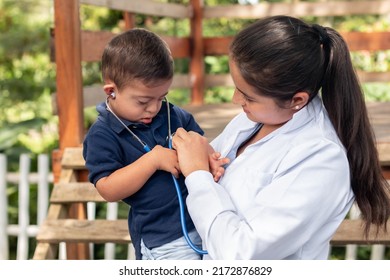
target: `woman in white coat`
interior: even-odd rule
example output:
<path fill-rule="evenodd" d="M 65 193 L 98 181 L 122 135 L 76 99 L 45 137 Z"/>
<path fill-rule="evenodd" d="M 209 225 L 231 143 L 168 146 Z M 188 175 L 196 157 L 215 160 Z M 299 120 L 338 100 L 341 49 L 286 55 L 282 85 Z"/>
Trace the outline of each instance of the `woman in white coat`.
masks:
<path fill-rule="evenodd" d="M 179 129 L 173 139 L 173 146 L 177 151 L 181 170 L 186 177 L 186 183 L 189 193 L 187 204 L 190 214 L 208 252 L 204 259 L 328 259 L 329 242 L 355 200 L 359 206 L 368 231 L 371 225 L 384 226 L 390 214 L 389 187 L 382 175 L 361 89 L 353 69 L 346 43 L 335 30 L 317 25 L 309 25 L 296 18 L 284 16 L 276 16 L 257 21 L 240 32 L 230 46 L 230 70 L 235 86 L 233 102 L 241 105 L 244 111 L 233 119 L 212 143 L 213 148 L 221 153 L 221 158 L 228 158 L 231 162 L 226 165 L 222 177 L 216 182 L 209 170 L 207 140 L 195 133 Z"/>

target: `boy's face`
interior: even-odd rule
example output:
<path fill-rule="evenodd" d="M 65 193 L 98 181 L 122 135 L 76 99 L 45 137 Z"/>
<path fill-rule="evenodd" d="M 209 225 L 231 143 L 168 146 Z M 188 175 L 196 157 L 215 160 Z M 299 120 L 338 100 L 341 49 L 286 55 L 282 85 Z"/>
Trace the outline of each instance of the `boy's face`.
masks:
<path fill-rule="evenodd" d="M 162 105 L 162 101 L 167 94 L 172 82 L 172 78 L 156 86 L 150 87 L 145 86 L 141 81 L 135 80 L 128 86 L 119 91 L 113 85 L 116 95 L 115 99 L 111 98 L 109 100 L 109 104 L 112 110 L 121 118 L 129 121 L 147 124 L 151 123 L 153 118 L 157 115 Z M 109 85 L 105 84 L 105 89 Z"/>

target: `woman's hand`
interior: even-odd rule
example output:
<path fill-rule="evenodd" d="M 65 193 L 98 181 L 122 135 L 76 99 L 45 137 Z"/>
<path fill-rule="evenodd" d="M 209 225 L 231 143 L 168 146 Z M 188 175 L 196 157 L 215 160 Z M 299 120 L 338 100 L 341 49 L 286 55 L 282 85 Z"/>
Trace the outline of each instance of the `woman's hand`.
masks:
<path fill-rule="evenodd" d="M 190 131 L 188 132 L 182 128 L 178 128 L 178 129 L 173 137 L 172 142 L 173 147 L 177 152 L 180 169 L 184 176 L 187 176 L 191 173 L 197 170 L 202 170 L 209 171 L 209 154 L 208 156 L 209 145 L 207 139 L 199 134 L 195 132 Z"/>

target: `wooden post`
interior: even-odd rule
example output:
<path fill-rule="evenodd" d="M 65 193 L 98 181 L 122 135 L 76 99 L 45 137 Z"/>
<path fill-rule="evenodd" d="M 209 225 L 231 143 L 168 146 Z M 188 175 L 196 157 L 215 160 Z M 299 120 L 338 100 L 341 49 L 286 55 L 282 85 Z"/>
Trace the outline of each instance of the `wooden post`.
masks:
<path fill-rule="evenodd" d="M 54 0 L 55 16 L 55 47 L 56 69 L 56 77 L 57 91 L 56 98 L 59 122 L 59 142 L 60 150 L 63 151 L 65 147 L 75 147 L 80 145 L 84 138 L 83 100 L 82 95 L 81 51 L 81 35 L 79 13 L 79 0 Z M 67 244 L 67 253 L 68 259 L 88 259 L 88 244 Z M 69 212 L 75 218 L 86 218 L 85 207 L 81 204 L 77 204 L 72 206 Z M 53 166 L 53 169 L 58 169 L 58 166 Z"/>
<path fill-rule="evenodd" d="M 125 25 L 125 30 L 128 30 L 134 28 L 136 26 L 135 21 L 135 14 L 130 12 L 124 12 L 123 14 Z"/>
<path fill-rule="evenodd" d="M 204 46 L 202 30 L 202 22 L 203 10 L 202 12 L 203 0 L 191 0 L 191 2 L 193 13 L 192 17 L 190 21 L 191 29 L 191 53 L 190 70 L 191 96 L 191 105 L 202 105 L 204 102 L 204 84 L 205 80 L 204 59 Z"/>
<path fill-rule="evenodd" d="M 81 38 L 79 14 L 79 1 L 75 0 L 55 0 L 55 55 L 56 61 L 57 105 L 59 121 L 59 139 L 61 151 L 66 147 L 71 147 L 78 146 L 82 143 L 84 136 L 83 103 L 82 92 L 81 55 Z"/>

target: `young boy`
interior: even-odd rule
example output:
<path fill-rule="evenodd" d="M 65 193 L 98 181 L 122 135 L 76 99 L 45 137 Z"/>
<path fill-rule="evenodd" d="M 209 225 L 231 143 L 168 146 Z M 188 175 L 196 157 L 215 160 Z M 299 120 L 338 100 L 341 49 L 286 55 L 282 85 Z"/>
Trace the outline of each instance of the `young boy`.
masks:
<path fill-rule="evenodd" d="M 184 178 L 180 173 L 176 152 L 168 147 L 168 110 L 164 101 L 173 78 L 173 60 L 167 44 L 155 34 L 144 29 L 132 29 L 116 36 L 107 44 L 102 57 L 102 76 L 104 83 L 104 90 L 107 95 L 107 102 L 97 105 L 98 119 L 89 130 L 84 142 L 83 154 L 89 173 L 89 179 L 95 186 L 104 199 L 111 201 L 122 200 L 130 206 L 128 224 L 137 259 L 201 259 L 200 255 L 190 248 L 183 237 L 181 225 L 178 199 L 171 173 L 178 179 L 184 202 L 188 193 L 184 183 Z M 204 134 L 202 130 L 189 113 L 169 103 L 171 126 L 171 131 L 175 132 L 178 127 Z M 196 246 L 201 246 L 201 241 L 195 230 L 186 208 L 185 210 L 186 225 L 190 238 Z M 152 150 L 148 152 L 144 150 L 145 143 Z"/>

